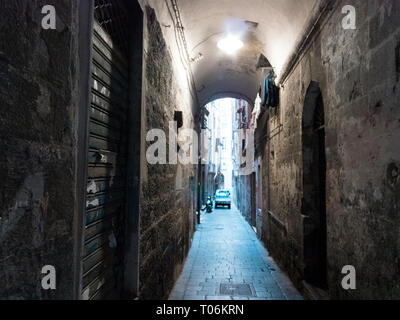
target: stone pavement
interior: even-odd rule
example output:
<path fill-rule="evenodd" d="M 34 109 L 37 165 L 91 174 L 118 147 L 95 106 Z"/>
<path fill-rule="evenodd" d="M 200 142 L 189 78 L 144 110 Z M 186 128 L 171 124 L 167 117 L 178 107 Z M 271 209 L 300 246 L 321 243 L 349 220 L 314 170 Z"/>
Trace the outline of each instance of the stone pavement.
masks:
<path fill-rule="evenodd" d="M 303 299 L 288 278 L 274 262 L 249 225 L 235 208 L 231 210 L 215 209 L 209 214 L 203 213 L 201 223 L 195 233 L 190 251 L 183 270 L 170 295 L 169 300 L 282 300 Z"/>

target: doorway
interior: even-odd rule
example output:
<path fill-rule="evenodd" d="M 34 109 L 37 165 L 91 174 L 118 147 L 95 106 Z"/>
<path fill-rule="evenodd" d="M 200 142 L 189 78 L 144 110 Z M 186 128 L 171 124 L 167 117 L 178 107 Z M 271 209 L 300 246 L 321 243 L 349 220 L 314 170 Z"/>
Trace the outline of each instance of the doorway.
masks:
<path fill-rule="evenodd" d="M 120 0 L 110 2 L 102 0 L 93 0 L 93 24 L 91 28 L 90 45 L 89 100 L 87 104 L 86 151 L 85 198 L 82 221 L 82 248 L 80 254 L 79 287 L 79 298 L 87 300 L 104 299 L 119 299 L 124 296 L 133 298 L 137 295 L 138 279 L 138 235 L 139 229 L 138 216 L 140 169 L 140 151 L 142 60 L 143 15 L 139 4 Z"/>
<path fill-rule="evenodd" d="M 302 214 L 303 218 L 303 245 L 304 273 L 305 281 L 322 289 L 327 289 L 327 240 L 326 217 L 326 165 L 325 142 L 325 132 L 324 109 L 322 94 L 318 83 L 313 81 L 310 84 L 306 94 L 303 111 L 302 128 L 303 182 Z"/>

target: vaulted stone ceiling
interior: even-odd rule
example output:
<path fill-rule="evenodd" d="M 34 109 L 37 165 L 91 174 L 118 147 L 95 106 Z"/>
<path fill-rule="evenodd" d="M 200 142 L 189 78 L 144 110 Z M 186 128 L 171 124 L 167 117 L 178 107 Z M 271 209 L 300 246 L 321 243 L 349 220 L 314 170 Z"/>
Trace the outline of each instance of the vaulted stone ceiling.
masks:
<path fill-rule="evenodd" d="M 202 60 L 191 63 L 201 104 L 205 104 L 213 98 L 227 96 L 240 97 L 247 97 L 250 101 L 254 100 L 258 88 L 266 72 L 256 68 L 261 53 L 272 63 L 278 76 L 298 42 L 304 35 L 305 30 L 311 18 L 319 8 L 321 0 L 179 0 L 178 4 L 184 28 L 190 56 L 195 57 L 200 53 L 204 56 Z M 227 55 L 218 49 L 217 44 L 229 32 L 240 32 L 244 47 L 234 55 Z"/>

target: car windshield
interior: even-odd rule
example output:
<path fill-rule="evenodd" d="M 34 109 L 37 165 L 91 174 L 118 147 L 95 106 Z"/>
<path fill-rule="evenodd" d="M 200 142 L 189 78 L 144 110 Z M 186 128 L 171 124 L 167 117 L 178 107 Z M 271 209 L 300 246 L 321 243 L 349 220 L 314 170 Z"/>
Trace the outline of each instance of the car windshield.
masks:
<path fill-rule="evenodd" d="M 217 191 L 216 194 L 217 197 L 229 197 L 229 191 Z"/>

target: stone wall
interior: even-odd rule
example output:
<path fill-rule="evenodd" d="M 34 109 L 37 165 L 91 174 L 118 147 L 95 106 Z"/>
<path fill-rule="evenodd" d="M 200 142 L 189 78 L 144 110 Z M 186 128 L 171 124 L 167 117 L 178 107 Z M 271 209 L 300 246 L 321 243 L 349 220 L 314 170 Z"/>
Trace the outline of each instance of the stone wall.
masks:
<path fill-rule="evenodd" d="M 159 164 L 151 165 L 143 157 L 140 206 L 140 244 L 139 261 L 140 297 L 144 299 L 154 299 L 167 298 L 170 291 L 181 270 L 190 245 L 196 200 L 194 195 L 196 190 L 196 166 L 190 165 Z M 169 122 L 174 120 L 174 111 L 183 111 L 183 128 L 194 128 L 194 116 L 192 112 L 194 103 L 186 80 L 179 79 L 179 73 L 183 67 L 177 56 L 172 55 L 174 43 L 167 42 L 169 38 L 165 39 L 164 33 L 172 30 L 162 30 L 157 18 L 157 11 L 146 5 L 144 9 L 145 15 L 145 29 L 144 33 L 145 55 L 144 61 L 145 67 L 143 111 L 144 115 L 143 130 L 144 150 L 152 143 L 145 143 L 145 137 L 149 129 L 161 129 L 165 132 L 168 140 Z"/>
<path fill-rule="evenodd" d="M 264 212 L 270 209 L 276 218 L 264 219 L 265 241 L 271 253 L 288 272 L 293 280 L 301 287 L 304 269 L 303 256 L 304 216 L 302 212 L 305 193 L 303 182 L 302 121 L 305 95 L 311 81 L 318 83 L 322 93 L 325 114 L 326 174 L 327 247 L 328 269 L 328 293 L 331 298 L 353 299 L 395 298 L 400 296 L 399 243 L 400 168 L 400 113 L 399 109 L 400 87 L 399 83 L 400 75 L 400 3 L 396 1 L 373 1 L 352 0 L 335 2 L 335 7 L 291 71 L 281 91 L 281 104 L 278 116 L 270 119 L 270 131 L 276 132 L 265 149 L 269 162 L 269 170 L 264 171 L 264 180 L 269 182 L 270 195 L 264 190 Z M 357 272 L 357 289 L 346 291 L 341 288 L 342 268 L 346 265 L 353 265 Z M 352 5 L 356 7 L 357 21 L 355 30 L 342 29 L 342 7 L 346 5 Z"/>
<path fill-rule="evenodd" d="M 251 175 L 239 175 L 234 177 L 232 181 L 233 185 L 233 188 L 235 195 L 233 199 L 237 208 L 241 213 L 248 223 L 251 225 Z"/>
<path fill-rule="evenodd" d="M 77 92 L 78 58 L 77 50 L 78 34 L 78 14 L 76 1 L 0 1 L 1 16 L 0 26 L 0 151 L 0 299 L 56 299 L 73 298 L 74 270 L 74 245 L 73 230 L 75 210 L 76 141 L 77 137 L 76 128 L 77 118 L 76 109 L 78 98 Z M 56 5 L 57 15 L 57 30 L 43 30 L 41 26 L 42 15 L 41 10 L 43 5 Z M 53 265 L 57 272 L 57 290 L 43 290 L 41 286 L 42 270 L 43 265 Z"/>
<path fill-rule="evenodd" d="M 78 268 L 79 250 L 77 185 L 78 111 L 80 98 L 78 82 L 80 76 L 78 46 L 79 11 L 76 1 L 1 1 L 0 44 L 0 148 L 2 152 L 0 159 L 0 206 L 1 210 L 0 247 L 0 298 L 62 299 L 78 297 Z M 145 156 L 147 145 L 145 139 L 147 131 L 154 128 L 163 129 L 168 134 L 168 123 L 174 119 L 174 111 L 183 111 L 183 128 L 195 128 L 194 113 L 197 107 L 194 92 L 176 42 L 174 28 L 162 30 L 154 10 L 145 5 L 146 1 L 140 1 L 144 14 L 144 60 L 141 121 L 142 143 L 140 154 L 142 164 L 140 170 L 139 290 L 141 298 L 166 298 L 180 271 L 190 245 L 190 240 L 194 230 L 194 216 L 196 205 L 197 165 L 148 165 Z M 57 291 L 46 291 L 41 288 L 41 268 L 49 264 L 55 266 L 57 273 Z M 41 28 L 42 6 L 54 3 L 57 14 L 57 30 L 45 30 Z M 157 0 L 153 4 L 164 16 L 169 11 Z"/>

